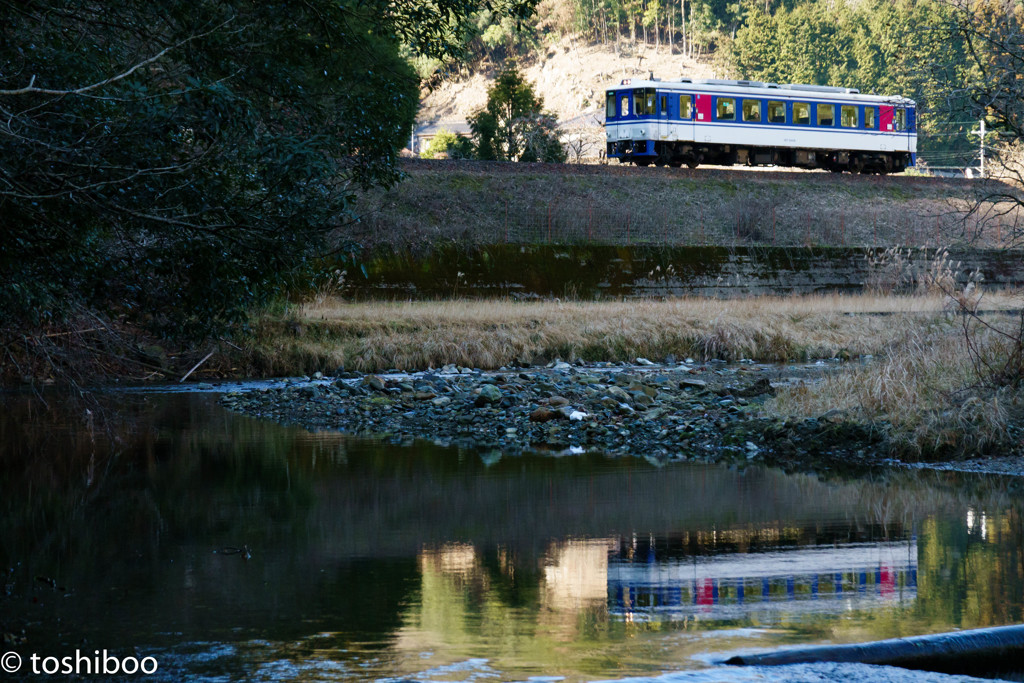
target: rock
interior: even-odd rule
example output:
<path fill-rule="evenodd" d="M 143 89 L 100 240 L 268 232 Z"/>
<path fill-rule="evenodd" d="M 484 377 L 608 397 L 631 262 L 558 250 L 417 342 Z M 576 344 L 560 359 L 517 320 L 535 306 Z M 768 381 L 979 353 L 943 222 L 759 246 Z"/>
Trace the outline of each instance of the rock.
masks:
<path fill-rule="evenodd" d="M 562 419 L 565 417 L 558 411 L 552 410 L 546 407 L 539 407 L 530 413 L 529 418 L 531 422 L 543 423 L 558 419 Z"/>
<path fill-rule="evenodd" d="M 431 400 L 432 405 L 439 407 L 444 407 L 450 405 L 452 401 L 448 396 L 443 396 Z"/>
<path fill-rule="evenodd" d="M 431 391 L 417 391 L 414 395 L 414 399 L 421 401 L 433 399 L 437 397 L 437 394 Z"/>
<path fill-rule="evenodd" d="M 607 395 L 621 403 L 631 404 L 633 399 L 631 395 L 621 388 L 616 386 L 609 386 L 606 391 Z"/>
<path fill-rule="evenodd" d="M 581 411 L 571 406 L 563 406 L 558 411 L 562 416 L 562 417 L 571 421 L 581 421 L 590 416 L 586 413 Z"/>
<path fill-rule="evenodd" d="M 767 377 L 761 377 L 752 384 L 744 388 L 735 391 L 734 394 L 740 397 L 752 397 L 766 394 L 771 395 L 775 395 L 775 391 Z"/>
<path fill-rule="evenodd" d="M 362 381 L 363 386 L 365 386 L 375 391 L 385 391 L 385 383 L 381 378 L 375 375 L 369 375 L 364 377 Z"/>
<path fill-rule="evenodd" d="M 322 394 L 318 386 L 306 386 L 299 389 L 299 394 L 305 398 L 309 399 L 313 399 L 320 398 Z"/>
<path fill-rule="evenodd" d="M 685 389 L 706 389 L 707 385 L 706 381 L 697 379 L 692 379 L 689 378 L 681 380 L 680 384 L 680 388 Z"/>
<path fill-rule="evenodd" d="M 651 405 L 655 402 L 653 398 L 647 394 L 642 392 L 638 392 L 634 394 L 632 402 L 634 406 L 642 406 L 646 407 Z"/>
<path fill-rule="evenodd" d="M 639 357 L 635 359 L 635 364 L 641 366 L 653 366 L 656 364 L 651 361 L 643 357 Z"/>
<path fill-rule="evenodd" d="M 642 393 L 653 398 L 657 393 L 657 388 L 640 382 L 631 382 L 626 391 L 633 393 Z"/>
<path fill-rule="evenodd" d="M 502 400 L 503 396 L 501 389 L 492 384 L 485 384 L 480 387 L 479 398 L 477 399 L 485 404 L 499 403 Z"/>
<path fill-rule="evenodd" d="M 845 419 L 845 413 L 842 409 L 833 408 L 820 415 L 818 419 L 821 421 L 835 424 L 843 422 Z"/>
<path fill-rule="evenodd" d="M 555 395 L 547 399 L 547 404 L 553 408 L 558 408 L 569 405 L 570 401 L 562 396 Z"/>

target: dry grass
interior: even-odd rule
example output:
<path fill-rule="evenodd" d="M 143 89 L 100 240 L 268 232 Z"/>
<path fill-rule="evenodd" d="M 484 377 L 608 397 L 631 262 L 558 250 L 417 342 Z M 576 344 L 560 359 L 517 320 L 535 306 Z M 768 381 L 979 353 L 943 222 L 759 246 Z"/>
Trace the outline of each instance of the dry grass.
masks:
<path fill-rule="evenodd" d="M 1016 389 L 983 387 L 965 344 L 964 321 L 973 324 L 972 340 L 982 357 L 1009 358 L 1007 340 L 972 319 L 949 314 L 949 296 L 835 296 L 759 297 L 740 300 L 687 299 L 598 302 L 437 301 L 400 303 L 327 301 L 295 309 L 289 316 L 263 318 L 250 348 L 254 368 L 272 376 L 342 368 L 363 371 L 428 369 L 450 364 L 483 368 L 543 362 L 556 358 L 615 361 L 645 357 L 657 360 L 672 354 L 679 358 L 775 361 L 872 355 L 878 360 L 830 375 L 820 383 L 785 389 L 764 407 L 779 417 L 814 417 L 838 408 L 847 419 L 872 422 L 886 431 L 888 443 L 899 456 L 932 458 L 991 451 L 1012 446 L 1013 425 L 1019 422 Z M 980 308 L 1003 310 L 1022 308 L 1019 294 L 999 293 L 984 296 Z M 1012 330 L 1014 317 L 995 312 L 984 320 Z"/>
<path fill-rule="evenodd" d="M 740 300 L 680 299 L 661 301 L 585 302 L 515 302 L 511 300 L 347 303 L 336 299 L 296 309 L 291 316 L 261 320 L 252 348 L 255 366 L 266 375 L 331 370 L 342 366 L 350 370 L 375 371 L 390 368 L 417 370 L 453 363 L 469 367 L 490 368 L 554 358 L 616 361 L 647 357 L 658 360 L 670 354 L 701 359 L 780 361 L 878 354 L 897 342 L 903 329 L 941 312 L 946 303 L 942 297 L 836 296 L 759 297 Z M 998 306 L 1005 302 L 991 299 L 985 303 Z M 880 312 L 888 315 L 847 315 Z"/>
<path fill-rule="evenodd" d="M 895 454 L 905 458 L 932 458 L 978 455 L 1015 446 L 1010 427 L 1019 417 L 1019 391 L 1009 387 L 988 386 L 981 379 L 968 349 L 963 320 L 936 318 L 922 324 L 906 326 L 893 343 L 889 344 L 877 362 L 827 376 L 820 384 L 787 388 L 765 406 L 768 411 L 780 417 L 817 416 L 831 410 L 841 410 L 844 418 L 875 423 L 886 430 L 888 444 Z M 1012 350 L 1007 338 L 969 320 L 971 341 L 983 359 L 1005 359 Z M 1011 329 L 1015 323 L 1011 316 L 995 316 L 989 322 L 1003 329 Z"/>

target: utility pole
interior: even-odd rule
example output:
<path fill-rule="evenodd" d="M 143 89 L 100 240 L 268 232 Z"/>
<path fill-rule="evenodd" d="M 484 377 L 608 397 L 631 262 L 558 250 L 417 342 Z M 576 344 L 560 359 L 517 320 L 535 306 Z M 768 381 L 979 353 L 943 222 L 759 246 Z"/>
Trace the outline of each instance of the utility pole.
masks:
<path fill-rule="evenodd" d="M 985 134 L 985 121 L 982 117 L 979 128 L 973 130 L 968 134 L 975 135 L 979 135 L 980 141 L 980 176 L 983 180 L 985 176 L 985 146 L 984 142 Z"/>
<path fill-rule="evenodd" d="M 984 143 L 985 133 L 985 121 L 983 117 L 980 122 L 980 175 L 983 180 L 985 177 L 985 147 Z"/>

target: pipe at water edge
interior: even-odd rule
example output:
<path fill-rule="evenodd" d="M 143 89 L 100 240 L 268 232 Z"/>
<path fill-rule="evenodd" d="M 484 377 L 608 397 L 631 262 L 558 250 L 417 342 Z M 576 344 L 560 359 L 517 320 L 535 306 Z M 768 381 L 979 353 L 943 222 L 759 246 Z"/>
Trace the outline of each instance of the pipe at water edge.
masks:
<path fill-rule="evenodd" d="M 734 656 L 721 663 L 732 665 L 766 666 L 818 662 L 854 662 L 896 666 L 921 670 L 944 671 L 961 671 L 965 668 L 1010 666 L 1022 667 L 1024 662 L 1024 624 L 893 639 L 857 644 L 831 646 L 827 645 L 792 649 L 756 654 Z"/>

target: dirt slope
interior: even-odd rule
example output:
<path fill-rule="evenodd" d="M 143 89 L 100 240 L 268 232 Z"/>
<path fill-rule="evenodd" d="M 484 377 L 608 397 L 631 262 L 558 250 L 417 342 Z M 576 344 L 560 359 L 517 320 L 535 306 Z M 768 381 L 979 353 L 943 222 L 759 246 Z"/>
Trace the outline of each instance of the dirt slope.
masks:
<path fill-rule="evenodd" d="M 627 46 L 623 43 L 617 52 L 614 45 L 587 45 L 572 37 L 566 37 L 548 47 L 531 61 L 521 63 L 525 76 L 543 98 L 546 109 L 556 114 L 559 121 L 566 122 L 585 114 L 603 111 L 603 91 L 623 78 L 652 75 L 665 79 L 684 77 L 713 78 L 712 66 L 686 58 L 679 54 L 670 54 L 666 46 L 657 51 L 651 46 Z M 496 67 L 459 80 L 446 82 L 422 99 L 418 121 L 422 123 L 463 120 L 486 104 L 487 91 L 496 73 Z"/>

